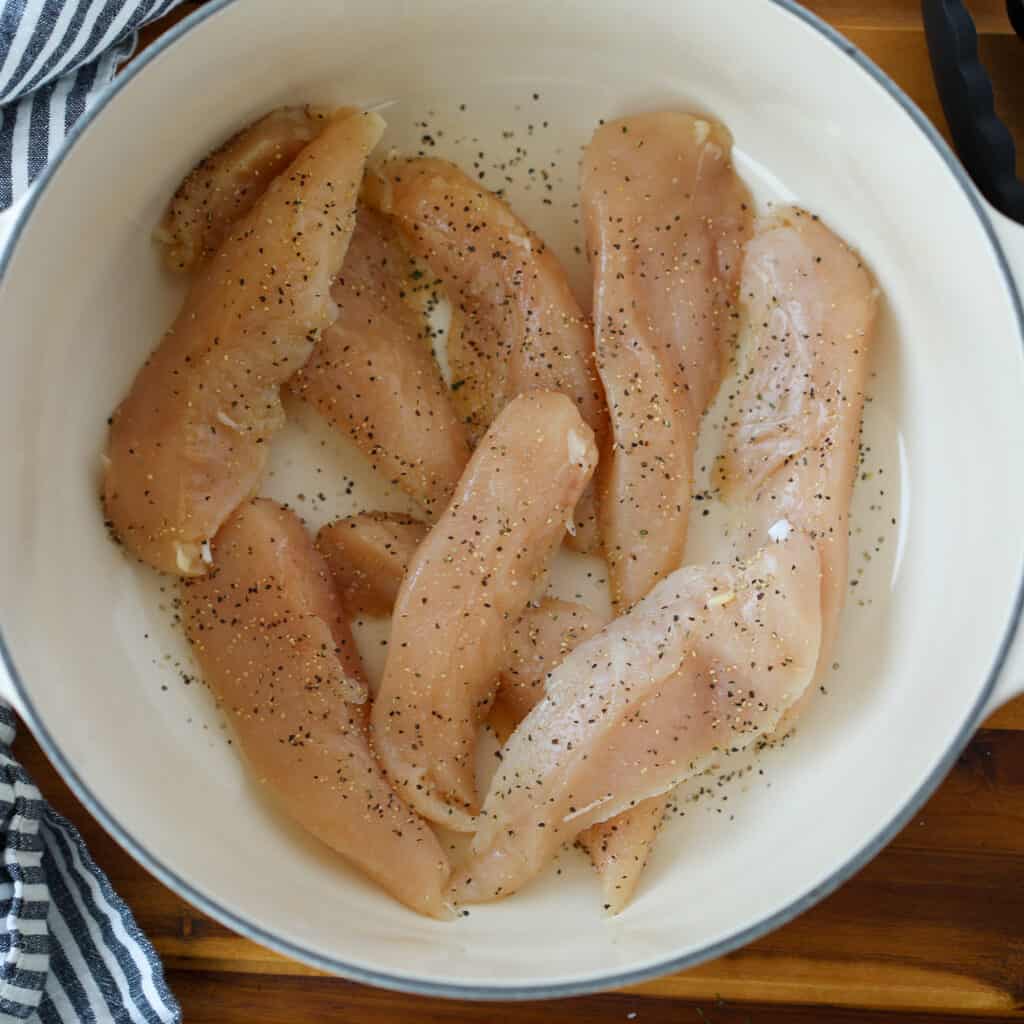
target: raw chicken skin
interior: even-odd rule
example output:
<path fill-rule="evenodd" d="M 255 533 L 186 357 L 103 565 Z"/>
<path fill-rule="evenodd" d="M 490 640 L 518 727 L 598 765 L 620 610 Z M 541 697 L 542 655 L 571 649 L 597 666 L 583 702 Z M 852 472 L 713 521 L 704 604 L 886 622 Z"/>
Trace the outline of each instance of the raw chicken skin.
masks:
<path fill-rule="evenodd" d="M 445 917 L 444 890 L 451 868 L 432 830 L 391 790 L 368 744 L 366 693 L 360 663 L 343 608 L 328 578 L 328 569 L 295 514 L 266 499 L 244 503 L 225 524 L 214 541 L 215 568 L 206 576 L 182 582 L 185 627 L 206 681 L 231 720 L 250 769 L 276 798 L 280 808 L 410 908 L 430 916 Z"/>
<path fill-rule="evenodd" d="M 390 616 L 409 563 L 428 532 L 428 526 L 415 518 L 394 513 L 373 512 L 359 514 L 327 524 L 319 531 L 316 543 L 328 566 L 345 607 L 350 611 L 376 616 Z"/>
<path fill-rule="evenodd" d="M 584 154 L 581 189 L 584 222 L 594 273 L 594 312 L 598 364 L 611 415 L 613 442 L 610 464 L 602 468 L 600 503 L 601 527 L 615 606 L 627 609 L 682 563 L 686 542 L 695 450 L 701 418 L 718 389 L 734 332 L 734 309 L 742 246 L 750 233 L 753 203 L 731 163 L 732 138 L 725 125 L 684 113 L 658 112 L 611 121 L 596 131 Z M 581 839 L 602 875 L 606 905 L 617 913 L 632 895 L 660 825 L 665 801 L 661 797 L 619 819 L 596 826 Z"/>
<path fill-rule="evenodd" d="M 822 555 L 823 663 L 830 655 L 846 590 L 850 500 L 859 461 L 859 436 L 877 308 L 877 287 L 859 256 L 817 218 L 803 210 L 790 207 L 764 222 L 746 250 L 740 296 L 745 310 L 737 388 L 718 469 L 726 498 L 742 504 L 755 544 L 762 543 L 768 529 L 782 519 L 816 537 Z"/>
<path fill-rule="evenodd" d="M 676 571 L 626 614 L 574 650 L 550 676 L 545 697 L 521 723 L 506 746 L 480 815 L 470 865 L 454 879 L 454 896 L 464 902 L 481 902 L 513 893 L 535 876 L 560 847 L 591 825 L 614 816 L 712 766 L 719 754 L 744 748 L 774 728 L 783 713 L 800 697 L 814 673 L 821 632 L 819 557 L 812 539 L 795 530 L 786 542 L 770 543 L 743 566 L 690 566 Z"/>
<path fill-rule="evenodd" d="M 307 360 L 320 333 L 335 316 L 329 288 L 343 261 L 354 222 L 354 208 L 365 159 L 382 134 L 384 122 L 375 114 L 350 114 L 329 120 L 323 130 L 273 182 L 253 210 L 235 225 L 222 247 L 198 270 L 177 319 L 136 377 L 129 393 L 111 418 L 103 496 L 107 520 L 115 535 L 137 556 L 161 572 L 199 576 L 208 570 L 208 543 L 231 512 L 255 490 L 263 473 L 269 443 L 284 421 L 278 388 Z"/>
<path fill-rule="evenodd" d="M 607 414 L 594 360 L 594 343 L 591 325 L 574 298 L 564 271 L 554 253 L 516 217 L 503 201 L 448 162 L 435 159 L 389 160 L 376 180 L 368 175 L 369 196 L 399 222 L 411 249 L 442 282 L 452 307 L 452 322 L 448 333 L 447 354 L 453 381 L 453 399 L 474 440 L 480 437 L 511 398 L 535 388 L 558 391 L 569 396 L 594 433 L 601 452 L 608 432 Z M 598 534 L 592 497 L 589 493 L 576 513 L 576 546 L 581 550 L 597 550 Z"/>
<path fill-rule="evenodd" d="M 735 301 L 742 245 L 751 232 L 751 200 L 731 161 L 732 138 L 724 125 L 686 113 L 662 112 L 629 117 L 602 125 L 595 133 L 583 156 L 582 204 L 589 251 L 594 266 L 594 312 L 598 365 L 611 416 L 613 445 L 610 468 L 602 473 L 601 524 L 615 602 L 623 610 L 643 597 L 654 584 L 683 564 L 693 471 L 692 463 L 701 417 L 717 390 L 735 331 Z"/>
<path fill-rule="evenodd" d="M 350 437 L 384 476 L 416 499 L 428 513 L 440 514 L 451 495 L 471 453 L 465 427 L 457 415 L 430 346 L 425 318 L 406 298 L 412 288 L 407 275 L 409 260 L 400 243 L 397 230 L 385 216 L 370 208 L 360 206 L 353 236 L 340 274 L 330 292 L 339 310 L 338 318 L 322 334 L 309 361 L 288 384 L 292 392 L 306 400 L 340 431 Z"/>
<path fill-rule="evenodd" d="M 220 247 L 233 223 L 249 212 L 266 190 L 271 180 L 297 156 L 304 146 L 319 134 L 326 121 L 325 115 L 307 108 L 291 107 L 272 111 L 238 133 L 199 163 L 186 177 L 176 191 L 153 237 L 164 247 L 164 262 L 171 271 L 188 271 Z"/>
<path fill-rule="evenodd" d="M 568 398 L 555 392 L 533 391 L 512 400 L 493 423 L 475 451 L 448 508 L 416 552 L 397 598 L 384 674 L 372 718 L 375 750 L 398 791 L 428 818 L 460 831 L 472 831 L 476 803 L 474 757 L 478 728 L 489 711 L 503 659 L 505 634 L 543 583 L 548 563 L 566 533 L 566 524 L 595 467 L 598 456 L 591 431 Z"/>

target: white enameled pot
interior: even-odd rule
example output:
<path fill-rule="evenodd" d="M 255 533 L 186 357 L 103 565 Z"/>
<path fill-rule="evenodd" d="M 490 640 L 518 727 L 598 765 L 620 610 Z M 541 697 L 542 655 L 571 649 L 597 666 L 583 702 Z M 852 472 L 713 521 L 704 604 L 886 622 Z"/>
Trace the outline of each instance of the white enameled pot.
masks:
<path fill-rule="evenodd" d="M 0 286 L 3 559 L 0 586 L 3 651 L 12 700 L 84 804 L 135 857 L 191 902 L 247 936 L 320 967 L 369 983 L 449 996 L 515 998 L 574 993 L 631 982 L 717 956 L 785 922 L 841 883 L 888 841 L 936 786 L 985 713 L 1024 686 L 1019 623 L 1024 559 L 1024 368 L 1019 280 L 1024 280 L 1024 231 L 987 207 L 932 127 L 885 75 L 825 25 L 785 0 L 516 0 L 302 0 L 213 0 L 131 64 L 34 190 L 3 256 Z M 764 201 L 791 195 L 823 216 L 861 251 L 883 285 L 884 312 L 866 433 L 870 443 L 856 500 L 851 589 L 837 664 L 792 740 L 730 784 L 728 814 L 716 797 L 680 802 L 632 905 L 617 919 L 603 916 L 596 883 L 581 858 L 565 854 L 562 867 L 517 896 L 446 924 L 415 917 L 290 826 L 253 789 L 232 754 L 206 692 L 179 677 L 189 669 L 158 582 L 108 541 L 96 495 L 105 421 L 178 303 L 181 291 L 162 270 L 148 235 L 176 183 L 199 156 L 255 115 L 283 102 L 330 98 L 363 104 L 390 101 L 388 146 L 423 148 L 470 162 L 481 152 L 490 177 L 566 259 L 584 292 L 574 201 L 578 150 L 599 118 L 662 106 L 706 109 L 732 127 L 740 166 Z M 323 498 L 305 510 L 315 522 L 345 507 L 347 485 L 329 470 Z M 283 461 L 269 490 L 287 491 L 291 463 Z"/>

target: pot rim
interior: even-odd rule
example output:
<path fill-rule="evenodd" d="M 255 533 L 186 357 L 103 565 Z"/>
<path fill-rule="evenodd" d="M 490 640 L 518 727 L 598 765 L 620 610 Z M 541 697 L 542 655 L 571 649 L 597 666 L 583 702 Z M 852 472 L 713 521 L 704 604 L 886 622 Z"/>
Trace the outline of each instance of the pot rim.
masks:
<path fill-rule="evenodd" d="M 19 674 L 0 627 L 0 656 L 23 708 L 30 729 L 77 799 L 116 841 L 159 880 L 202 911 L 244 937 L 317 968 L 350 980 L 400 992 L 455 999 L 517 1001 L 582 995 L 635 984 L 685 969 L 734 951 L 785 924 L 830 894 L 874 857 L 904 827 L 942 781 L 974 733 L 999 678 L 1024 615 L 1024 565 L 1010 617 L 984 685 L 958 733 L 928 777 L 896 815 L 825 880 L 771 915 L 718 941 L 688 953 L 664 958 L 648 966 L 563 982 L 508 986 L 439 982 L 363 967 L 317 952 L 280 937 L 206 895 L 160 861 L 108 811 L 67 760 L 42 721 Z M 811 28 L 868 74 L 898 104 L 936 150 L 974 210 L 988 238 L 1013 305 L 1022 344 L 1024 348 L 1024 303 L 986 206 L 966 172 L 936 128 L 893 79 L 833 27 L 792 0 L 766 0 Z M 188 33 L 238 1 L 212 0 L 175 25 L 129 64 L 92 107 L 83 114 L 56 155 L 37 180 L 16 219 L 0 257 L 0 283 L 35 206 L 69 152 L 96 117 L 136 75 Z"/>

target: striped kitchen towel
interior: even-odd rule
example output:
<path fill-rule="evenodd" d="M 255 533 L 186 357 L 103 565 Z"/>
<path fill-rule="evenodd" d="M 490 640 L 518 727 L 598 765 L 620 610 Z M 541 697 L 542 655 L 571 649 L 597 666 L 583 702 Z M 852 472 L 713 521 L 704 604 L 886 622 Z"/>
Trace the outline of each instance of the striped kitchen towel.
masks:
<path fill-rule="evenodd" d="M 138 28 L 170 11 L 181 0 L 0 0 L 0 210 L 6 209 L 25 192 L 63 142 L 66 135 L 136 47 Z"/>
<path fill-rule="evenodd" d="M 4 860 L 0 876 L 0 1021 L 30 1021 L 42 1024 L 179 1024 L 181 1011 L 165 983 L 160 961 L 125 905 L 91 857 L 76 828 L 51 808 L 10 752 L 15 732 L 15 716 L 10 706 L 0 701 L 0 824 Z"/>
<path fill-rule="evenodd" d="M 51 808 L 11 753 L 16 718 L 10 706 L 0 700 L 0 841 L 3 863 L 0 872 L 0 1022 L 27 1021 L 48 1024 L 179 1024 L 182 1015 L 164 980 L 161 962 L 125 905 L 91 857 L 75 827 Z M 0 249 L 11 224 L 2 212 L 21 198 L 63 142 L 72 127 L 135 49 L 137 28 L 171 10 L 180 0 L 0 0 Z"/>

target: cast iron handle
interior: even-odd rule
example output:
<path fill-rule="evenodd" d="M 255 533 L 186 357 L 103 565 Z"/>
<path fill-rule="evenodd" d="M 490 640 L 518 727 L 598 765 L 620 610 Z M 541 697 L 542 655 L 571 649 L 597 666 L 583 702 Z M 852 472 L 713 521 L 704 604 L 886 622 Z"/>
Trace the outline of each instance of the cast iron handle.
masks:
<path fill-rule="evenodd" d="M 1016 150 L 1012 136 L 995 111 L 991 81 L 979 58 L 977 32 L 970 14 L 961 0 L 922 0 L 922 9 L 931 62 L 939 94 L 958 155 L 980 191 L 997 209 L 1020 223 L 1024 223 L 1024 184 L 1016 176 Z M 1024 0 L 1007 0 L 1008 15 L 1017 33 L 1024 39 Z"/>

